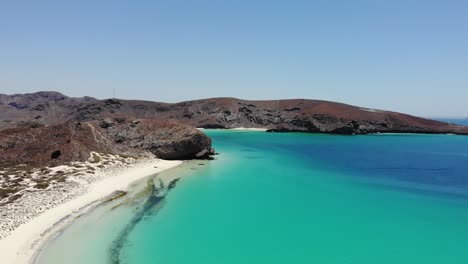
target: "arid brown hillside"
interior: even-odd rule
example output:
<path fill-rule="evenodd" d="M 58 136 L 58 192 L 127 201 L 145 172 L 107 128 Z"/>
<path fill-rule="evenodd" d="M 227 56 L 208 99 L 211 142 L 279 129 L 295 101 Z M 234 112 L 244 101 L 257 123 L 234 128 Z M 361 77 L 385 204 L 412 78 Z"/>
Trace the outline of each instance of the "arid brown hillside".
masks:
<path fill-rule="evenodd" d="M 53 166 L 75 161 L 84 161 L 90 158 L 90 151 L 108 154 L 113 154 L 137 156 L 153 154 L 159 158 L 168 159 L 181 159 L 206 158 L 215 151 L 211 149 L 211 140 L 205 134 L 190 126 L 172 122 L 147 119 L 126 120 L 121 118 L 118 119 L 110 119 L 81 122 L 69 121 L 61 124 L 35 128 L 16 128 L 0 131 L 0 166 L 23 164 L 34 166 Z"/>
<path fill-rule="evenodd" d="M 175 120 L 195 127 L 214 128 L 224 128 L 245 127 L 266 128 L 272 131 L 292 131 L 315 132 L 342 134 L 361 134 L 381 132 L 410 133 L 445 133 L 468 134 L 468 127 L 460 126 L 398 113 L 380 110 L 363 108 L 339 103 L 325 101 L 300 99 L 294 100 L 250 101 L 231 98 L 216 98 L 183 102 L 173 104 L 143 101 L 114 99 L 98 100 L 91 98 L 70 98 L 55 92 L 42 92 L 33 94 L 15 95 L 0 95 L 0 128 L 17 127 L 37 127 L 43 125 L 56 125 L 70 120 L 79 121 L 88 121 L 106 118 L 123 117 L 131 119 L 136 118 L 151 118 L 161 120 Z"/>

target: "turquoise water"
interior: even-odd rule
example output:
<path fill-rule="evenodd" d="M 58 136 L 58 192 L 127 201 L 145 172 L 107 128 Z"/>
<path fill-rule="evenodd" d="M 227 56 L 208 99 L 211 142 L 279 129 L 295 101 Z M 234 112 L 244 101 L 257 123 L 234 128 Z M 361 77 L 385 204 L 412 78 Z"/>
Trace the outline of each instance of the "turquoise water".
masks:
<path fill-rule="evenodd" d="M 468 263 L 468 137 L 441 135 L 398 135 L 338 136 L 307 134 L 277 134 L 236 131 L 208 131 L 219 154 L 215 161 L 192 162 L 174 170 L 164 172 L 184 176 L 163 200 L 149 193 L 146 180 L 136 184 L 126 199 L 108 203 L 76 221 L 49 243 L 39 257 L 37 263 L 179 263 L 432 263 Z"/>

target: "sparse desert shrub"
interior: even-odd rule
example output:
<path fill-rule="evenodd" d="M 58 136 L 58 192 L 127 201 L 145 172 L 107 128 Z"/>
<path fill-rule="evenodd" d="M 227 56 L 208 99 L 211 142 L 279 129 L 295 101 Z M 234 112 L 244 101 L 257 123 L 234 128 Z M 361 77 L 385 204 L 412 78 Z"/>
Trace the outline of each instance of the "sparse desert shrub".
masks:
<path fill-rule="evenodd" d="M 50 183 L 42 182 L 41 183 L 37 183 L 37 185 L 35 187 L 38 189 L 44 189 L 48 188 L 49 184 Z"/>
<path fill-rule="evenodd" d="M 91 162 L 93 163 L 97 163 L 101 162 L 102 159 L 101 158 L 98 154 L 94 153 L 92 153 L 92 155 Z"/>

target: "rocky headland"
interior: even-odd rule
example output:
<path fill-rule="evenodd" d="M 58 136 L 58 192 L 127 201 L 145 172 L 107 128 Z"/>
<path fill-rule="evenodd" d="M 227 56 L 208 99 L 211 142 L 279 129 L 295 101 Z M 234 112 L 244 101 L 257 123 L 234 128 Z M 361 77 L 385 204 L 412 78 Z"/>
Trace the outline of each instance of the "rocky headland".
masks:
<path fill-rule="evenodd" d="M 13 96 L 16 102 L 10 102 L 10 96 L 0 96 L 0 158 L 0 241 L 8 236 L 20 226 L 31 221 L 40 215 L 46 219 L 40 220 L 52 225 L 59 213 L 49 216 L 41 215 L 54 209 L 63 216 L 120 188 L 124 189 L 131 182 L 142 177 L 148 176 L 181 163 L 180 160 L 201 159 L 210 159 L 214 152 L 211 146 L 211 139 L 199 130 L 189 125 L 172 120 L 127 116 L 124 111 L 119 115 L 105 117 L 97 116 L 82 118 L 71 115 L 65 109 L 95 100 L 90 98 L 73 99 L 54 93 L 39 93 L 32 96 Z M 35 115 L 37 110 L 47 117 L 42 120 Z M 27 240 L 29 233 L 25 231 L 26 236 L 19 236 Z M 67 203 L 65 211 L 56 208 L 62 207 Z"/>
<path fill-rule="evenodd" d="M 90 158 L 90 153 L 95 152 L 118 155 L 133 156 L 155 156 L 162 159 L 177 160 L 200 158 L 199 159 L 207 158 L 215 152 L 211 147 L 211 139 L 200 131 L 190 126 L 170 121 L 147 119 L 105 118 L 107 119 L 80 122 L 71 120 L 61 124 L 35 127 L 18 127 L 0 131 L 0 166 L 12 166 L 22 164 L 33 166 L 55 166 L 71 162 L 84 161 Z"/>
<path fill-rule="evenodd" d="M 234 128 L 238 127 L 259 128 L 264 128 L 270 131 L 287 132 L 294 131 L 316 133 L 347 134 L 392 133 L 441 133 L 468 134 L 468 127 L 456 125 L 394 112 L 348 105 L 329 101 L 299 99 L 287 100 L 255 101 L 244 100 L 233 98 L 215 98 L 182 102 L 173 104 L 147 101 L 113 99 L 99 100 L 89 97 L 73 98 L 54 92 L 39 92 L 34 94 L 0 95 L 0 129 L 12 127 L 34 127 L 59 124 L 71 120 L 82 122 L 108 118 L 125 117 L 129 119 L 146 118 L 161 120 L 172 120 L 195 127 L 206 128 Z"/>

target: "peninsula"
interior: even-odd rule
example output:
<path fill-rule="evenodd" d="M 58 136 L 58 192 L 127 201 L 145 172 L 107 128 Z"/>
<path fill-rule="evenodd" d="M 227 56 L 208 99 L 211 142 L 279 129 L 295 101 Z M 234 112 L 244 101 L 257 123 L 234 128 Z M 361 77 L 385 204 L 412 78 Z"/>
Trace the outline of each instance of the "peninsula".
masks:
<path fill-rule="evenodd" d="M 253 101 L 230 98 L 214 98 L 182 102 L 173 104 L 147 101 L 114 99 L 100 100 L 91 97 L 71 98 L 56 92 L 39 92 L 30 94 L 0 95 L 0 128 L 23 127 L 33 127 L 55 125 L 71 120 L 80 122 L 106 118 L 120 118 L 124 117 L 128 119 L 147 118 L 162 120 L 171 120 L 201 128 L 234 128 L 238 127 L 259 128 L 264 128 L 270 131 L 290 131 L 337 134 L 401 133 L 427 133 L 434 134 L 441 133 L 468 134 L 468 127 L 456 125 L 394 112 L 355 106 L 327 101 L 302 99 L 286 100 Z"/>

